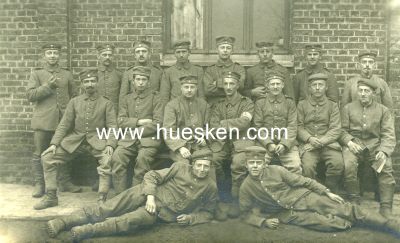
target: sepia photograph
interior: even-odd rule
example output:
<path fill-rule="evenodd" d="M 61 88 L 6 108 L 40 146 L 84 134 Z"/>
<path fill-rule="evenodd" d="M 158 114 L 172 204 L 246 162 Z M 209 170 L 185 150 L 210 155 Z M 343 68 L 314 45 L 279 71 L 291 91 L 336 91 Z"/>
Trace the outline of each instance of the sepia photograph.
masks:
<path fill-rule="evenodd" d="M 186 242 L 206 243 L 236 242 L 400 242 L 400 127 L 400 0 L 0 0 L 0 243 L 57 242 Z"/>

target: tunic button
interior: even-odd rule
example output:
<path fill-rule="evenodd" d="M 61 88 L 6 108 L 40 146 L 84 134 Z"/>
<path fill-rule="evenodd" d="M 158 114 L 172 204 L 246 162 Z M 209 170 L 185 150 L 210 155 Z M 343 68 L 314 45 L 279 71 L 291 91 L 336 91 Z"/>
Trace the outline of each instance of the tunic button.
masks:
<path fill-rule="evenodd" d="M 363 124 L 364 128 L 366 125 L 367 124 Z"/>
<path fill-rule="evenodd" d="M 278 203 L 280 203 L 280 200 L 277 200 Z"/>

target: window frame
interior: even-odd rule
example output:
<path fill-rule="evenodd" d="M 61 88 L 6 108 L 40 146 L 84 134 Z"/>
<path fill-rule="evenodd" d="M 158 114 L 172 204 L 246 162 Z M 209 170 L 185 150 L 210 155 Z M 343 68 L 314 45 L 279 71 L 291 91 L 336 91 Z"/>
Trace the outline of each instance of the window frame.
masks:
<path fill-rule="evenodd" d="M 240 50 L 234 49 L 234 54 L 256 54 L 256 50 L 251 50 L 252 45 L 254 45 L 253 34 L 253 19 L 249 10 L 254 8 L 254 0 L 243 0 L 244 2 L 243 14 L 244 18 L 243 25 L 243 33 L 244 49 Z M 204 0 L 204 23 L 203 21 L 204 31 L 203 38 L 204 48 L 200 50 L 191 50 L 192 54 L 211 55 L 216 53 L 215 40 L 212 39 L 212 31 L 211 27 L 212 19 L 212 0 Z M 162 54 L 172 54 L 173 52 L 171 40 L 171 14 L 170 10 L 172 7 L 172 0 L 164 0 L 162 4 L 163 28 L 163 37 Z M 284 54 L 289 54 L 290 38 L 291 0 L 284 0 L 284 29 L 283 46 L 275 51 L 275 55 Z"/>

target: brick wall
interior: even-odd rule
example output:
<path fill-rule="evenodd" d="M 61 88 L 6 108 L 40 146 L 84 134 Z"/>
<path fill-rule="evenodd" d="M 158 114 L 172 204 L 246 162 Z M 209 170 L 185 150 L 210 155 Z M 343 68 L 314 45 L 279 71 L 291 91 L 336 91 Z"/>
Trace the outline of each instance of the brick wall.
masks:
<path fill-rule="evenodd" d="M 153 42 L 153 61 L 157 62 L 158 53 L 162 48 L 162 0 L 21 0 L 0 1 L 0 87 L 0 160 L 0 181 L 27 183 L 30 179 L 28 162 L 32 151 L 32 133 L 30 129 L 30 121 L 32 105 L 27 102 L 25 96 L 25 89 L 31 70 L 41 64 L 39 47 L 46 41 L 57 41 L 64 46 L 61 64 L 71 68 L 75 76 L 82 68 L 96 65 L 96 43 L 111 42 L 116 45 L 116 62 L 121 71 L 133 63 L 132 47 L 135 40 L 146 39 Z M 385 0 L 293 0 L 291 11 L 291 48 L 294 52 L 296 69 L 302 68 L 304 64 L 302 57 L 304 44 L 310 42 L 320 42 L 324 49 L 324 63 L 336 76 L 341 84 L 357 71 L 355 64 L 357 54 L 363 49 L 377 49 L 379 53 L 377 74 L 384 76 L 388 75 L 396 106 L 399 107 L 400 98 L 399 61 L 393 57 L 395 51 L 400 51 L 400 34 L 399 19 L 400 11 L 392 11 L 391 21 L 388 25 Z M 395 153 L 394 159 L 397 178 L 400 178 L 400 153 Z M 397 121 L 399 121 L 400 111 L 396 109 Z M 397 131 L 400 131 L 400 123 L 396 122 Z M 387 63 L 388 56 L 392 61 Z"/>

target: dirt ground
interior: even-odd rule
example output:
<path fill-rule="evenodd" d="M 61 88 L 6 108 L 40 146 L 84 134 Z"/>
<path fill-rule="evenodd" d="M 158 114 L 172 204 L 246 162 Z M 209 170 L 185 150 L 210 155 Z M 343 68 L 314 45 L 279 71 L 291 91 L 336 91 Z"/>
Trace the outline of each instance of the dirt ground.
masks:
<path fill-rule="evenodd" d="M 393 242 L 400 242 L 400 236 L 395 236 L 388 233 L 382 232 L 372 229 L 356 227 L 344 232 L 328 233 L 316 232 L 295 226 L 287 225 L 281 225 L 277 230 L 261 229 L 241 223 L 238 219 L 221 222 L 217 222 L 189 227 L 189 226 L 158 224 L 152 227 L 140 228 L 128 234 L 109 237 L 90 239 L 83 242 L 180 242 L 193 242 L 197 243 L 206 242 L 309 242 Z M 50 239 L 47 235 L 45 228 L 45 221 L 2 220 L 0 223 L 0 242 L 71 242 L 71 237 L 69 232 L 63 232 L 55 239 Z"/>

